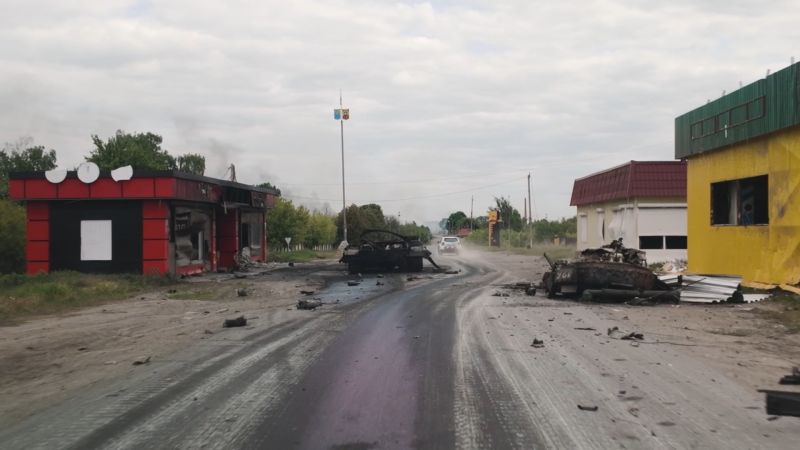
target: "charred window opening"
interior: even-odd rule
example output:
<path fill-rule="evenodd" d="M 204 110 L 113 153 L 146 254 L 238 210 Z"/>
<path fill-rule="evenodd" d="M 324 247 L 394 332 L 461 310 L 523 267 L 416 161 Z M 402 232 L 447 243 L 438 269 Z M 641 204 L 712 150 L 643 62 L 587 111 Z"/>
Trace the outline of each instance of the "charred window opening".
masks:
<path fill-rule="evenodd" d="M 664 241 L 663 236 L 639 236 L 639 249 L 643 250 L 664 249 Z"/>
<path fill-rule="evenodd" d="M 176 260 L 176 265 L 180 267 L 195 264 L 203 264 L 209 257 L 209 244 L 211 223 L 210 216 L 207 212 L 202 210 L 183 207 L 177 207 L 175 210 L 173 231 L 174 229 Z"/>
<path fill-rule="evenodd" d="M 712 183 L 711 188 L 711 219 L 712 225 L 763 225 L 769 223 L 768 204 L 768 175 Z"/>
<path fill-rule="evenodd" d="M 243 213 L 241 214 L 240 235 L 240 248 L 250 247 L 251 248 L 261 248 L 261 231 L 263 228 L 263 221 L 261 213 Z"/>
<path fill-rule="evenodd" d="M 665 249 L 688 249 L 688 243 L 687 236 L 665 236 Z"/>

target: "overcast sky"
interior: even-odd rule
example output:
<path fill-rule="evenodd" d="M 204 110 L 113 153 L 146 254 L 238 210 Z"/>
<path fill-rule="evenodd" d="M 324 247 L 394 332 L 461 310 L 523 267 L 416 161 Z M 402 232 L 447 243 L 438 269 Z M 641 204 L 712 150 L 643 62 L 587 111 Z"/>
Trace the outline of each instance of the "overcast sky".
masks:
<path fill-rule="evenodd" d="M 108 137 L 118 130 L 159 133 L 171 154 L 194 152 L 206 155 L 208 176 L 222 177 L 228 164 L 234 163 L 241 183 L 273 182 L 297 203 L 341 209 L 339 124 L 332 118 L 341 87 L 352 117 L 344 127 L 348 203 L 379 202 L 386 213 L 421 222 L 435 221 L 456 209 L 469 213 L 471 195 L 475 196 L 475 215 L 483 214 L 494 196 L 507 196 L 522 211 L 528 170 L 532 172 L 536 216 L 554 218 L 575 214 L 568 202 L 574 178 L 632 160 L 673 159 L 673 118 L 722 94 L 788 65 L 792 56 L 800 57 L 800 5 L 797 1 L 681 0 L 659 1 L 337 1 L 122 1 L 0 0 L 0 143 L 31 135 L 37 143 L 57 150 L 60 167 L 73 168 L 91 149 L 90 134 Z"/>

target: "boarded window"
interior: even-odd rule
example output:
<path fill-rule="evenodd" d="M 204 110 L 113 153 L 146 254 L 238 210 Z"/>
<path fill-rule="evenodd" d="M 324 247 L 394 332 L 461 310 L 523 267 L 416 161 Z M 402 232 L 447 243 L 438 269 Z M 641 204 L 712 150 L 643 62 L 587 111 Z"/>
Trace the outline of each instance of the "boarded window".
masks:
<path fill-rule="evenodd" d="M 665 236 L 665 249 L 687 249 L 687 236 Z"/>
<path fill-rule="evenodd" d="M 768 204 L 768 175 L 712 183 L 711 188 L 711 225 L 760 225 L 769 223 Z"/>
<path fill-rule="evenodd" d="M 112 260 L 112 220 L 83 220 L 80 224 L 81 243 L 80 252 L 81 261 L 108 261 Z"/>
<path fill-rule="evenodd" d="M 639 236 L 639 249 L 645 250 L 660 249 L 664 248 L 664 242 L 663 236 Z"/>

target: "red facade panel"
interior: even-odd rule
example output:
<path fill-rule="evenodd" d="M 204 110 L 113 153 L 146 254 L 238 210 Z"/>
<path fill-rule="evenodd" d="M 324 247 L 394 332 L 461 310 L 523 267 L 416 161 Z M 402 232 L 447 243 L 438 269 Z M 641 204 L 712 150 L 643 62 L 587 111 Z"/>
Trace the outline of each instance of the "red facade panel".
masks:
<path fill-rule="evenodd" d="M 51 183 L 45 179 L 29 179 L 25 181 L 25 198 L 32 199 L 53 199 L 57 197 L 57 185 Z"/>
<path fill-rule="evenodd" d="M 61 183 L 57 185 L 58 194 L 58 198 L 66 199 L 81 198 L 89 198 L 89 185 L 84 183 L 78 179 L 70 178 L 71 179 L 66 179 Z"/>
<path fill-rule="evenodd" d="M 121 182 L 123 198 L 152 198 L 155 194 L 155 184 L 153 178 L 141 178 L 139 179 L 133 179 Z"/>
<path fill-rule="evenodd" d="M 49 261 L 49 241 L 28 241 L 26 249 L 26 257 L 28 261 Z"/>
<path fill-rule="evenodd" d="M 143 239 L 168 239 L 168 222 L 164 219 L 143 219 Z"/>
<path fill-rule="evenodd" d="M 100 178 L 90 185 L 90 198 L 119 198 L 122 196 L 121 189 L 121 184 L 109 178 Z"/>
<path fill-rule="evenodd" d="M 176 192 L 175 185 L 177 181 L 173 178 L 156 178 L 154 182 L 155 197 L 162 198 L 171 198 L 175 196 Z"/>
<path fill-rule="evenodd" d="M 27 241 L 49 241 L 49 221 L 27 221 Z"/>
<path fill-rule="evenodd" d="M 25 198 L 25 180 L 9 180 L 8 191 L 10 198 L 17 200 L 21 200 Z"/>
<path fill-rule="evenodd" d="M 142 258 L 145 260 L 159 260 L 168 258 L 168 240 L 143 240 L 143 248 Z"/>
<path fill-rule="evenodd" d="M 169 214 L 168 204 L 166 202 L 158 201 L 143 201 L 143 219 L 167 219 Z"/>
<path fill-rule="evenodd" d="M 49 220 L 49 204 L 45 202 L 28 202 L 27 205 L 27 219 L 30 221 Z"/>
<path fill-rule="evenodd" d="M 49 273 L 49 262 L 45 261 L 28 261 L 27 263 L 26 270 L 27 274 L 31 275 L 35 275 L 41 273 Z"/>

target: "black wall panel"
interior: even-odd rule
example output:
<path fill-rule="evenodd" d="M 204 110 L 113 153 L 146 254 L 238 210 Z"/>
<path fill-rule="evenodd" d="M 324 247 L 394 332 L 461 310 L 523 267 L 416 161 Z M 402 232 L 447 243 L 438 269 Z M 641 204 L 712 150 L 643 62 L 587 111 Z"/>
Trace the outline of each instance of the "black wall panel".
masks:
<path fill-rule="evenodd" d="M 72 270 L 93 273 L 110 273 L 127 272 L 142 273 L 142 203 L 138 201 L 66 201 L 64 202 L 51 202 L 50 219 L 50 256 L 51 270 Z M 81 220 L 112 220 L 112 261 L 81 261 Z"/>

